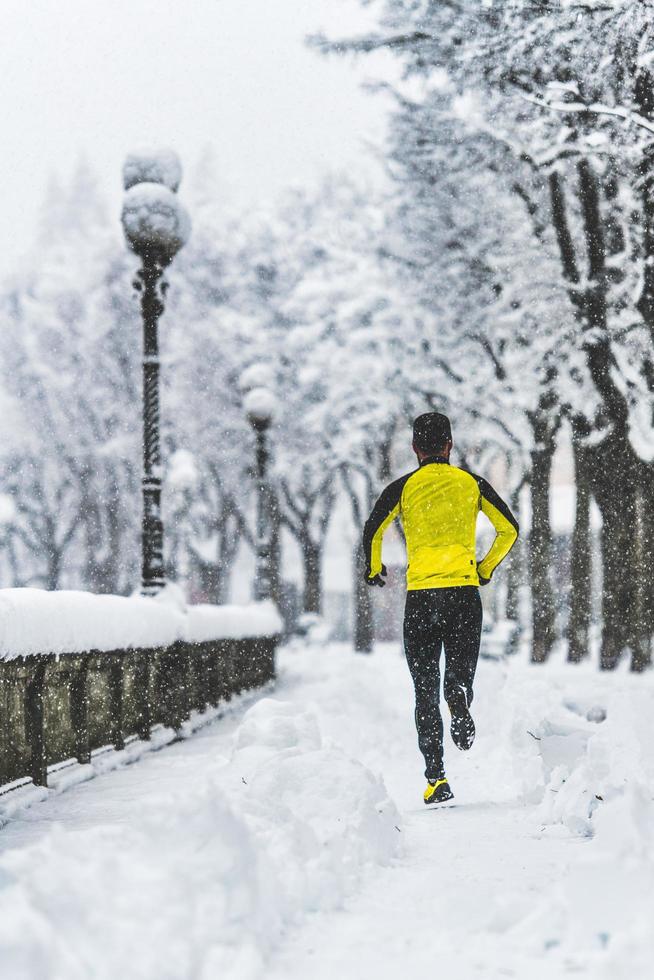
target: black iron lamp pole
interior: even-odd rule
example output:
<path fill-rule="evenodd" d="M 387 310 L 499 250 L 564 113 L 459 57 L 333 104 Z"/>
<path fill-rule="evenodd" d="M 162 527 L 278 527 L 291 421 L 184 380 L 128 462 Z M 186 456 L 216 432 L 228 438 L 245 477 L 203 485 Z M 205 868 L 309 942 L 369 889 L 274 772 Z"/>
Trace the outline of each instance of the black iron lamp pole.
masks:
<path fill-rule="evenodd" d="M 158 333 L 158 321 L 164 310 L 164 299 L 167 283 L 163 278 L 164 266 L 151 255 L 145 255 L 134 285 L 141 293 L 141 306 L 143 329 L 143 461 L 142 488 L 143 507 L 142 516 L 142 593 L 148 595 L 156 594 L 165 584 L 163 552 L 163 524 L 161 514 L 161 483 L 160 406 L 160 367 Z"/>
<path fill-rule="evenodd" d="M 244 405 L 247 417 L 255 436 L 256 487 L 257 491 L 256 508 L 256 560 L 253 596 L 256 601 L 263 601 L 272 598 L 272 490 L 268 476 L 268 472 L 270 457 L 268 435 L 275 412 L 275 401 L 271 391 L 259 384 L 252 388 L 245 394 Z M 242 387 L 248 388 L 246 371 Z M 256 375 L 260 366 L 254 366 Z"/>
<path fill-rule="evenodd" d="M 128 245 L 142 261 L 133 285 L 140 293 L 143 330 L 143 368 L 142 595 L 155 595 L 165 584 L 163 548 L 164 532 L 161 512 L 162 466 L 160 436 L 160 419 L 158 322 L 165 306 L 164 302 L 167 284 L 164 278 L 164 271 L 187 240 L 190 229 L 188 214 L 175 196 L 181 176 L 181 167 L 175 154 L 170 151 L 131 154 L 123 169 L 125 193 L 122 215 L 123 226 Z"/>
<path fill-rule="evenodd" d="M 256 565 L 254 587 L 254 600 L 259 601 L 270 599 L 272 592 L 271 565 L 271 547 L 270 492 L 267 475 L 269 453 L 267 436 L 271 419 L 255 419 L 249 417 L 254 430 L 256 443 L 257 506 L 256 527 Z"/>

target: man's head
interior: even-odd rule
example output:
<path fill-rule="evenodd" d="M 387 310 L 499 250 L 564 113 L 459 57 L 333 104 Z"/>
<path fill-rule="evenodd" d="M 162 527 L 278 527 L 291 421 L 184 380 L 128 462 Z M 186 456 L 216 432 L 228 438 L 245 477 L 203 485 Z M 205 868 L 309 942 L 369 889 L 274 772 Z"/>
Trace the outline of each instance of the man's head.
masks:
<path fill-rule="evenodd" d="M 421 415 L 415 419 L 413 426 L 413 449 L 420 460 L 432 456 L 441 456 L 448 459 L 452 446 L 452 435 L 450 422 L 447 416 L 436 412 L 430 412 Z"/>

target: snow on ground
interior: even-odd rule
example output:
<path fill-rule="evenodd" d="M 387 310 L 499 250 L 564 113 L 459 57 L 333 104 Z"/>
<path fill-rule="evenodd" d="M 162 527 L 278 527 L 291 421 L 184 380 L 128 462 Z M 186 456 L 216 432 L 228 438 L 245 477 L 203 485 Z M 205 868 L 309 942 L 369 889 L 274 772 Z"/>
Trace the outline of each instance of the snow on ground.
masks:
<path fill-rule="evenodd" d="M 16 980 L 108 980 L 117 976 L 138 980 L 330 978 L 391 977 L 438 972 L 450 978 L 640 977 L 650 976 L 654 903 L 654 769 L 648 729 L 654 706 L 652 677 L 599 676 L 592 668 L 481 661 L 475 705 L 479 739 L 465 756 L 448 744 L 447 769 L 456 795 L 452 805 L 427 809 L 422 803 L 423 778 L 414 735 L 410 681 L 398 648 L 390 645 L 365 658 L 339 646 L 292 647 L 281 651 L 279 685 L 248 708 L 240 707 L 187 739 L 23 811 L 0 832 L 0 974 Z"/>

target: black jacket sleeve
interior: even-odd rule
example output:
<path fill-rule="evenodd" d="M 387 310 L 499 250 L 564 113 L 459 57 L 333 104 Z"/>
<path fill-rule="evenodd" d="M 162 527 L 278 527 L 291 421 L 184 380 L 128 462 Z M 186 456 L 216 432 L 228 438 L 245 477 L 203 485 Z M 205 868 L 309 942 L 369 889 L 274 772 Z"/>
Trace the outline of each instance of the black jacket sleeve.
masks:
<path fill-rule="evenodd" d="M 383 535 L 386 529 L 399 514 L 402 491 L 407 480 L 411 474 L 407 474 L 386 487 L 375 504 L 365 524 L 363 534 L 363 549 L 367 567 L 367 576 L 371 579 L 380 573 L 382 568 L 381 553 Z"/>
<path fill-rule="evenodd" d="M 517 539 L 519 531 L 518 522 L 508 506 L 488 482 L 479 476 L 475 476 L 480 490 L 480 508 L 494 526 L 496 533 L 495 539 L 488 552 L 478 564 L 477 568 L 480 579 L 488 581 L 496 568 L 509 552 Z"/>

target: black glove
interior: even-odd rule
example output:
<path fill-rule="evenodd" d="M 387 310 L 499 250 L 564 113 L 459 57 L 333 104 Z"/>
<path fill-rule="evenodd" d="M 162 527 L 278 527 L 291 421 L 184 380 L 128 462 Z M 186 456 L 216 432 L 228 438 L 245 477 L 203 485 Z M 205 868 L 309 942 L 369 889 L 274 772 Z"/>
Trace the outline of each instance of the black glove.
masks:
<path fill-rule="evenodd" d="M 479 584 L 480 586 L 484 586 L 486 585 L 491 581 L 490 577 L 488 578 L 483 577 L 479 572 L 479 567 L 477 564 L 477 571 L 479 579 Z"/>
<path fill-rule="evenodd" d="M 386 566 L 382 564 L 381 572 L 372 578 L 370 578 L 370 567 L 368 566 L 365 573 L 365 580 L 368 585 L 375 586 L 384 587 L 386 583 L 383 577 L 387 576 L 387 571 Z"/>

